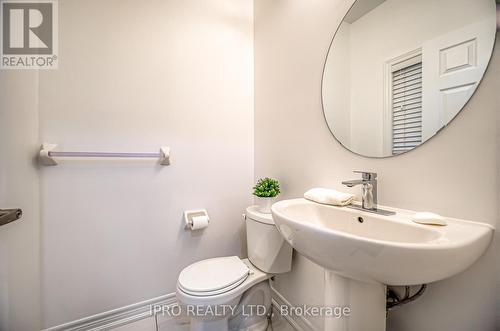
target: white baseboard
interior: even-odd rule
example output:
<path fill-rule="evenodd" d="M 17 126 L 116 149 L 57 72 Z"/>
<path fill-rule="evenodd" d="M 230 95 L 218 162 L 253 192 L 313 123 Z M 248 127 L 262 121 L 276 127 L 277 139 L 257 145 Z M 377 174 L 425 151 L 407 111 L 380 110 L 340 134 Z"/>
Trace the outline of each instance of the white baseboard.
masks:
<path fill-rule="evenodd" d="M 165 307 L 178 305 L 174 293 L 169 294 L 116 309 L 91 316 L 67 323 L 49 328 L 41 331 L 102 331 L 109 330 L 135 322 L 152 316 L 151 309 L 151 305 L 160 305 Z M 282 316 L 296 331 L 320 331 L 312 323 L 302 316 Z M 274 307 L 283 306 L 292 307 L 291 303 L 281 294 L 275 289 L 271 287 Z"/>
<path fill-rule="evenodd" d="M 307 319 L 303 316 L 295 316 L 281 315 L 295 330 L 300 331 L 322 331 L 317 328 Z M 280 293 L 271 285 L 272 297 L 272 302 L 275 307 L 284 306 L 291 308 L 293 305 Z"/>
<path fill-rule="evenodd" d="M 177 304 L 175 296 L 175 293 L 169 294 L 116 309 L 91 316 L 57 326 L 52 327 L 42 331 L 101 331 L 108 330 L 144 319 L 151 316 L 151 305 L 173 306 Z"/>

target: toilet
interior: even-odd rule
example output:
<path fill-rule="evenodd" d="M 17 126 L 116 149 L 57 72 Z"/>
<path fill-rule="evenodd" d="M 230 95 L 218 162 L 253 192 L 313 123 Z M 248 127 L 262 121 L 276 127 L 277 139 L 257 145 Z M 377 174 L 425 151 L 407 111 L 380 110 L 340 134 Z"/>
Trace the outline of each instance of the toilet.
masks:
<path fill-rule="evenodd" d="M 275 225 L 271 215 L 258 212 L 256 205 L 246 208 L 246 224 L 248 259 L 241 259 L 237 256 L 219 257 L 196 262 L 183 269 L 179 275 L 177 285 L 176 296 L 180 304 L 190 321 L 190 331 L 265 331 L 268 325 L 267 317 L 271 306 L 271 294 L 269 279 L 274 275 L 291 271 L 292 247 L 283 239 Z"/>

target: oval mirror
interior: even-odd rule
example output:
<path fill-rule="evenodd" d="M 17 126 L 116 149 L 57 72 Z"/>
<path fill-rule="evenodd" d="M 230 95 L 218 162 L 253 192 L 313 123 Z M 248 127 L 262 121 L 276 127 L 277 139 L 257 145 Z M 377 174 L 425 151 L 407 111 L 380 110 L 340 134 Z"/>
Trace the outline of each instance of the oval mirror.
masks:
<path fill-rule="evenodd" d="M 325 64 L 322 85 L 322 95 L 324 115 L 331 132 L 342 145 L 353 152 L 367 157 L 385 157 L 398 155 L 414 149 L 435 135 L 457 115 L 471 97 L 483 77 L 493 51 L 496 31 L 496 6 L 494 0 L 357 0 L 347 14 L 338 29 L 331 44 Z"/>

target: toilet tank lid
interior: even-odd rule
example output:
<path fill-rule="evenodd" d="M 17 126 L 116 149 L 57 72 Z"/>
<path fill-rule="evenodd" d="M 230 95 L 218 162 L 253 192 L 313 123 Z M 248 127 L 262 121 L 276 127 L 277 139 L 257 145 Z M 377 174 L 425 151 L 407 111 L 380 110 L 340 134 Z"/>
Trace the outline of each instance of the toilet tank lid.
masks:
<path fill-rule="evenodd" d="M 262 213 L 258 211 L 259 206 L 255 205 L 251 206 L 246 209 L 246 215 L 248 218 L 258 222 L 270 225 L 275 225 L 271 214 L 269 213 Z"/>

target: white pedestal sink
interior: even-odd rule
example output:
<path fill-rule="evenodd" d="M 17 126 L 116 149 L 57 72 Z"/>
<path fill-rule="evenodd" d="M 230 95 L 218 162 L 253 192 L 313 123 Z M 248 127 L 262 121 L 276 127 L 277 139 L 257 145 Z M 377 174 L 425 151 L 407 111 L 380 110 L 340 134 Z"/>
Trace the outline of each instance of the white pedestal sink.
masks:
<path fill-rule="evenodd" d="M 410 219 L 414 212 L 406 210 L 384 207 L 397 213 L 391 216 L 384 216 L 343 207 L 338 207 L 319 204 L 301 198 L 277 202 L 272 207 L 273 219 L 284 238 L 301 254 L 327 269 L 325 273 L 325 305 L 338 307 L 349 306 L 351 310 L 351 316 L 342 318 L 328 318 L 325 324 L 325 331 L 385 331 L 386 285 L 418 285 L 437 281 L 450 277 L 463 271 L 471 265 L 483 254 L 493 238 L 493 227 L 486 224 L 456 219 L 448 218 L 446 226 L 436 226 L 416 224 Z"/>

